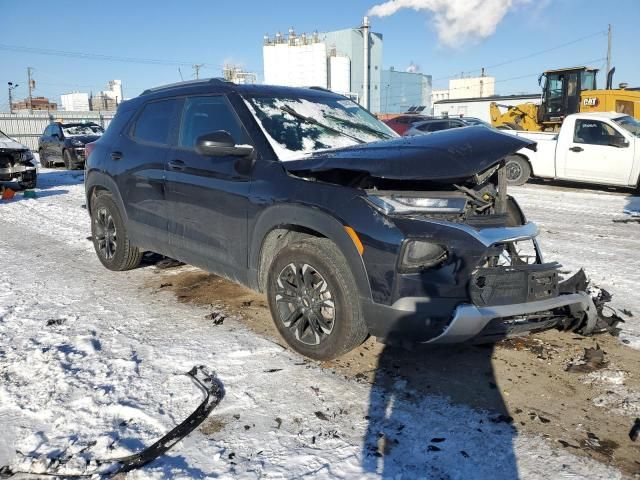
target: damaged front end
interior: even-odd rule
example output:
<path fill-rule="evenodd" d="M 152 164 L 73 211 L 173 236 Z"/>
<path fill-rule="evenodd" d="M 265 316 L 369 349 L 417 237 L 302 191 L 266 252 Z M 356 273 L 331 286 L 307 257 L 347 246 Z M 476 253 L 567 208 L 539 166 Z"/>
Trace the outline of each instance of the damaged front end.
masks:
<path fill-rule="evenodd" d="M 435 134 L 361 145 L 319 153 L 308 159 L 284 163 L 289 173 L 309 181 L 341 185 L 357 189 L 384 225 L 398 234 L 394 236 L 385 230 L 364 239 L 364 259 L 373 288 L 373 304 L 364 306 L 371 334 L 387 339 L 410 335 L 417 341 L 429 343 L 490 342 L 506 337 L 554 328 L 569 330 L 586 335 L 600 331 L 615 332 L 619 317 L 602 314 L 609 294 L 592 295 L 582 271 L 567 280 L 562 278 L 559 263 L 545 262 L 536 239 L 538 227 L 527 221 L 515 199 L 508 195 L 504 157 L 522 148 L 535 148 L 535 144 L 483 127 L 469 127 Z M 389 237 L 397 238 L 395 245 Z"/>
<path fill-rule="evenodd" d="M 26 148 L 14 149 L 16 148 L 0 148 L 0 182 L 15 182 L 19 183 L 21 187 L 32 188 L 35 186 L 37 176 L 36 167 L 33 162 L 34 160 L 33 154 Z"/>

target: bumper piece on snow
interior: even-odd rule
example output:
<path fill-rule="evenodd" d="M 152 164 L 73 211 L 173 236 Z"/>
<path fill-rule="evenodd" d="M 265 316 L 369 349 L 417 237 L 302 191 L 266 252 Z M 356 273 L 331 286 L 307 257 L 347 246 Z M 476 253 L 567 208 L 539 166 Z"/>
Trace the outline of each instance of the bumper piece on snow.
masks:
<path fill-rule="evenodd" d="M 94 460 L 87 463 L 87 470 L 77 473 L 66 473 L 65 465 L 71 461 L 73 457 L 47 459 L 50 471 L 42 472 L 15 471 L 9 466 L 0 466 L 0 479 L 29 476 L 36 478 L 53 476 L 59 478 L 67 478 L 110 477 L 139 468 L 149 463 L 165 453 L 200 425 L 220 402 L 224 395 L 224 388 L 214 373 L 210 373 L 204 366 L 197 366 L 186 373 L 203 392 L 205 398 L 191 415 L 153 444 L 137 453 L 123 458 L 104 460 Z"/>

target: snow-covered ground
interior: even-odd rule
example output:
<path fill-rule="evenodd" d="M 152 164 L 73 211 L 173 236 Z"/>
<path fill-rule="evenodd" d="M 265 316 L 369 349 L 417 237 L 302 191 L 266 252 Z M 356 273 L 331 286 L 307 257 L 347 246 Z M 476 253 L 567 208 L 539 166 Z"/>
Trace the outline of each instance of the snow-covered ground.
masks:
<path fill-rule="evenodd" d="M 186 417 L 202 399 L 200 394 L 183 373 L 200 364 L 218 373 L 227 393 L 204 428 L 193 433 L 147 467 L 127 474 L 131 478 L 303 478 L 505 478 L 621 478 L 620 473 L 597 462 L 570 454 L 539 437 L 522 436 L 506 423 L 488 421 L 496 415 L 452 404 L 437 396 L 417 398 L 400 381 L 385 390 L 345 379 L 245 329 L 239 322 L 228 320 L 216 327 L 204 319 L 207 310 L 176 302 L 171 293 L 153 293 L 142 287 L 154 274 L 154 266 L 125 273 L 109 272 L 100 265 L 87 238 L 90 226 L 83 204 L 82 172 L 41 171 L 38 198 L 0 202 L 0 258 L 3 265 L 0 294 L 0 466 L 10 464 L 14 470 L 37 471 L 47 468 L 46 458 L 73 457 L 63 473 L 83 473 L 85 460 L 119 457 L 142 449 Z M 608 224 L 608 218 L 621 214 L 625 197 L 578 191 L 559 192 L 538 187 L 526 187 L 514 190 L 530 217 L 541 222 L 542 242 L 550 257 L 561 258 L 568 267 L 585 265 L 592 277 L 615 293 L 618 304 L 638 313 L 638 249 L 638 224 Z M 636 341 L 640 328 L 630 321 L 625 338 Z M 374 456 L 370 445 L 385 441 L 384 456 Z"/>

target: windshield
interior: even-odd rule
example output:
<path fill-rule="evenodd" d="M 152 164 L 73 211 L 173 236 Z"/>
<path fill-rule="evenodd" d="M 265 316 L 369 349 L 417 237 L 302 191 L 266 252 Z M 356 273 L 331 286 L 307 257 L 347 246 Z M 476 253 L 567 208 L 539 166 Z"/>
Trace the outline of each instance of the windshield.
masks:
<path fill-rule="evenodd" d="M 79 124 L 77 125 L 62 125 L 63 132 L 65 136 L 71 137 L 76 136 L 96 135 L 100 136 L 105 132 L 99 125 L 91 124 Z"/>
<path fill-rule="evenodd" d="M 614 119 L 614 122 L 637 137 L 640 137 L 640 122 L 636 119 L 630 116 L 625 116 Z"/>
<path fill-rule="evenodd" d="M 344 98 L 321 96 L 300 98 L 275 97 L 269 96 L 244 96 L 245 101 L 258 121 L 279 159 L 284 161 L 303 158 L 317 151 L 354 145 L 362 143 L 384 140 L 398 137 L 396 133 L 368 112 L 352 101 Z"/>
<path fill-rule="evenodd" d="M 2 137 L 6 137 L 6 139 L 10 140 L 14 140 L 7 135 L 1 130 L 0 131 L 0 139 L 2 139 Z"/>

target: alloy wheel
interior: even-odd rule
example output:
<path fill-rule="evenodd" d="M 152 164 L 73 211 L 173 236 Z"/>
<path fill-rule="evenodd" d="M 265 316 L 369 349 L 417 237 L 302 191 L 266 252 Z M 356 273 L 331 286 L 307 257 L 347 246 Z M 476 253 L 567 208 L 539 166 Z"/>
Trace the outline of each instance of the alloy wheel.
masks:
<path fill-rule="evenodd" d="M 332 333 L 335 323 L 335 309 L 334 296 L 323 276 L 311 265 L 304 263 L 289 263 L 278 275 L 275 296 L 279 319 L 286 328 L 290 330 L 297 340 L 307 345 L 318 345 Z"/>
<path fill-rule="evenodd" d="M 112 215 L 106 208 L 102 207 L 96 211 L 95 226 L 95 237 L 100 254 L 106 259 L 110 260 L 114 257 L 117 247 L 117 232 L 114 220 Z"/>
<path fill-rule="evenodd" d="M 518 163 L 513 161 L 508 161 L 505 167 L 507 179 L 510 181 L 516 181 L 523 175 L 522 168 Z"/>

